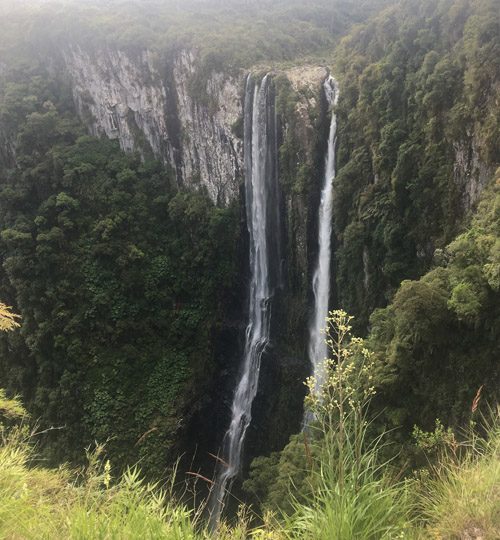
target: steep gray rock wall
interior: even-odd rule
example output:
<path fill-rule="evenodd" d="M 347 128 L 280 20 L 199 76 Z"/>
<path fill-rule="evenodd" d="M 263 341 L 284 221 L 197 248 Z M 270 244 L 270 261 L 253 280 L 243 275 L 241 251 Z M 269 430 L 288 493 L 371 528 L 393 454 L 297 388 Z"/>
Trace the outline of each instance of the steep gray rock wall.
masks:
<path fill-rule="evenodd" d="M 166 124 L 164 111 L 166 99 L 166 91 L 158 72 L 153 67 L 151 55 L 146 51 L 134 61 L 123 52 L 109 49 L 97 53 L 90 53 L 78 47 L 73 47 L 62 53 L 71 79 L 73 94 L 77 109 L 93 135 L 104 135 L 113 139 L 119 139 L 121 147 L 128 152 L 136 148 L 136 134 L 133 129 L 137 126 L 142 131 L 153 152 L 164 159 L 174 159 Z M 131 113 L 136 124 L 131 123 Z"/>
<path fill-rule="evenodd" d="M 124 151 L 138 150 L 142 155 L 152 154 L 174 169 L 178 185 L 194 189 L 205 188 L 215 203 L 225 205 L 238 198 L 239 188 L 243 173 L 243 153 L 242 140 L 237 128 L 242 118 L 242 95 L 246 74 L 242 72 L 236 76 L 215 72 L 202 82 L 203 88 L 196 87 L 196 59 L 194 53 L 188 50 L 180 51 L 169 59 L 160 61 L 152 51 L 145 50 L 132 54 L 112 48 L 85 50 L 78 46 L 70 46 L 61 53 L 68 74 L 77 111 L 93 135 L 118 139 Z M 296 113 L 299 119 L 301 135 L 308 159 L 311 159 L 311 142 L 314 128 L 310 118 L 310 111 L 315 109 L 318 89 L 326 73 L 324 68 L 306 66 L 289 70 L 285 72 L 296 92 L 301 96 L 297 103 Z"/>
<path fill-rule="evenodd" d="M 206 93 L 204 103 L 191 96 L 188 86 L 194 71 L 194 57 L 192 53 L 185 51 L 176 58 L 173 69 L 173 79 L 175 83 L 178 116 L 182 132 L 182 175 L 192 186 L 199 182 L 207 187 L 214 202 L 224 203 L 239 196 L 238 185 L 243 173 L 243 142 L 235 133 L 234 127 L 243 115 L 242 102 L 242 90 L 244 86 L 244 74 L 237 78 L 233 78 L 221 73 L 212 73 L 202 91 Z"/>
<path fill-rule="evenodd" d="M 146 50 L 133 56 L 119 50 L 106 48 L 93 53 L 77 47 L 70 47 L 62 53 L 70 79 L 75 103 L 80 115 L 93 135 L 102 135 L 119 140 L 121 147 L 126 151 L 138 150 L 144 155 L 149 151 L 175 170 L 178 184 L 194 188 L 205 187 L 214 202 L 225 204 L 238 196 L 238 186 L 242 168 L 242 143 L 232 129 L 242 114 L 241 92 L 243 76 L 234 78 L 218 73 L 213 73 L 199 93 L 206 99 L 197 99 L 190 94 L 190 86 L 195 69 L 193 53 L 184 50 L 173 58 L 170 65 L 162 66 L 162 74 L 152 52 Z"/>
<path fill-rule="evenodd" d="M 242 95 L 246 74 L 242 72 L 235 76 L 216 72 L 196 83 L 196 57 L 192 51 L 182 50 L 167 60 L 160 60 L 152 51 L 146 50 L 133 54 L 111 48 L 89 50 L 76 46 L 70 46 L 61 52 L 69 78 L 77 111 L 93 135 L 118 139 L 124 151 L 137 150 L 143 155 L 151 154 L 160 159 L 175 171 L 178 185 L 194 189 L 205 188 L 214 202 L 223 205 L 237 199 L 243 174 L 243 148 L 238 126 L 242 118 Z M 306 66 L 287 70 L 285 74 L 300 97 L 296 112 L 306 155 L 310 161 L 314 128 L 309 113 L 315 109 L 318 89 L 326 73 L 324 68 Z"/>
<path fill-rule="evenodd" d="M 284 128 L 285 142 L 289 131 L 294 131 L 289 135 L 297 141 L 297 145 L 300 150 L 300 154 L 296 156 L 297 164 L 305 168 L 307 172 L 307 184 L 302 192 L 296 192 L 293 188 L 287 198 L 287 213 L 289 221 L 288 229 L 291 235 L 290 244 L 294 250 L 294 271 L 301 276 L 302 288 L 305 291 L 309 285 L 308 267 L 309 259 L 309 240 L 310 232 L 308 228 L 311 206 L 316 206 L 316 201 L 311 201 L 310 194 L 319 190 L 324 163 L 322 154 L 319 163 L 316 163 L 318 150 L 318 137 L 321 141 L 321 122 L 327 110 L 322 110 L 322 88 L 323 82 L 330 72 L 324 67 L 306 65 L 289 69 L 284 73 L 291 84 L 296 102 L 294 109 L 295 121 L 291 123 L 290 119 L 285 119 Z"/>
<path fill-rule="evenodd" d="M 486 184 L 493 174 L 492 168 L 487 166 L 481 158 L 479 154 L 479 147 L 477 141 L 477 136 L 474 134 L 464 141 L 457 142 L 453 145 L 455 153 L 454 173 L 454 180 L 459 189 L 463 210 L 468 211 L 476 205 Z"/>

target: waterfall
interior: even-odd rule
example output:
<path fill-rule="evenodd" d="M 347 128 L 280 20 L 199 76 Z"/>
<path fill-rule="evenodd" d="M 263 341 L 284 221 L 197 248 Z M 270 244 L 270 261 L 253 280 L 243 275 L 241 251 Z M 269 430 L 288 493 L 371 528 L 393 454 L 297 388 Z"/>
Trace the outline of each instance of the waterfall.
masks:
<path fill-rule="evenodd" d="M 319 248 L 317 261 L 313 277 L 312 285 L 314 297 L 314 313 L 310 324 L 309 356 L 318 388 L 323 382 L 322 365 L 328 353 L 323 330 L 326 325 L 325 321 L 328 313 L 330 289 L 331 243 L 333 200 L 333 181 L 335 174 L 336 117 L 335 112 L 332 111 L 329 133 L 324 178 L 319 208 L 318 225 L 318 242 Z M 330 76 L 324 81 L 324 90 L 327 101 L 330 107 L 335 106 L 338 99 L 338 87 L 334 78 Z"/>
<path fill-rule="evenodd" d="M 250 268 L 248 324 L 246 330 L 243 360 L 231 407 L 231 422 L 222 442 L 222 453 L 209 503 L 212 527 L 217 526 L 226 494 L 233 480 L 240 470 L 242 453 L 246 432 L 250 424 L 252 404 L 257 392 L 261 359 L 270 338 L 271 301 L 275 288 L 281 283 L 280 256 L 280 224 L 277 174 L 276 125 L 274 102 L 270 76 L 266 75 L 259 84 L 249 76 L 246 84 L 244 110 L 244 151 L 246 214 L 249 237 L 249 254 Z"/>

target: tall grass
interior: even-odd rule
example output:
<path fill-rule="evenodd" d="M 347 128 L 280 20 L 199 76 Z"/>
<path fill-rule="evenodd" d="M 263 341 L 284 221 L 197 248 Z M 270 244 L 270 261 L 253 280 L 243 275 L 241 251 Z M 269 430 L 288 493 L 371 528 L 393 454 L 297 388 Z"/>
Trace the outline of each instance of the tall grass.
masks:
<path fill-rule="evenodd" d="M 418 515 L 424 522 L 423 532 L 417 535 L 421 538 L 433 537 L 446 539 L 459 538 L 480 538 L 484 540 L 496 540 L 500 538 L 500 409 L 497 409 L 486 423 L 486 436 L 479 437 L 471 430 L 467 439 L 461 443 L 459 448 L 441 458 L 438 463 L 429 470 L 420 482 L 420 490 L 415 502 Z"/>
<path fill-rule="evenodd" d="M 201 520 L 201 513 L 190 510 L 175 498 L 171 483 L 163 490 L 156 484 L 144 483 L 137 468 L 129 469 L 119 480 L 113 483 L 109 464 L 101 459 L 101 447 L 89 455 L 89 466 L 84 470 L 71 472 L 68 468 L 48 469 L 37 466 L 32 448 L 26 440 L 24 431 L 15 430 L 3 437 L 0 447 L 0 539 L 18 540 L 143 540 L 205 540 L 216 538 L 220 540 L 245 540 L 250 537 L 259 540 L 280 540 L 284 538 L 274 524 L 264 524 L 257 528 L 250 528 L 250 514 L 241 512 L 236 523 L 232 526 L 222 522 L 215 538 Z"/>
<path fill-rule="evenodd" d="M 307 404 L 315 421 L 310 429 L 319 459 L 314 465 L 311 476 L 312 496 L 304 503 L 295 502 L 293 515 L 286 519 L 286 537 L 292 539 L 330 540 L 377 539 L 402 537 L 410 522 L 410 510 L 405 483 L 395 481 L 388 475 L 391 468 L 388 462 L 381 461 L 381 451 L 384 445 L 383 436 L 369 442 L 368 433 L 367 409 L 374 390 L 371 384 L 373 365 L 371 354 L 364 348 L 362 340 L 351 336 L 351 317 L 341 310 L 331 312 L 327 320 L 326 339 L 331 357 L 324 362 L 323 372 L 308 381 L 309 393 Z"/>
<path fill-rule="evenodd" d="M 129 469 L 114 486 L 110 485 L 109 466 L 97 467 L 93 465 L 78 474 L 63 468 L 55 470 L 32 466 L 32 452 L 29 445 L 15 437 L 4 440 L 0 450 L 0 538 L 13 539 L 131 539 L 135 538 L 185 540 L 195 539 L 195 521 L 190 511 L 180 504 L 173 503 L 174 499 L 156 486 L 143 482 L 137 469 Z"/>
<path fill-rule="evenodd" d="M 222 524 L 214 537 L 210 535 L 200 520 L 200 516 L 176 501 L 171 492 L 142 481 L 137 469 L 131 469 L 115 484 L 111 486 L 109 467 L 91 456 L 90 466 L 77 474 L 65 468 L 51 470 L 33 465 L 34 455 L 28 444 L 16 435 L 4 439 L 0 447 L 0 539 L 52 540 L 73 539 L 83 540 L 108 539 L 222 540 L 327 540 L 416 538 L 421 539 L 435 538 L 444 539 L 477 538 L 491 540 L 500 538 L 500 431 L 498 422 L 490 430 L 489 437 L 482 439 L 474 438 L 474 445 L 459 459 L 449 455 L 442 458 L 436 466 L 416 483 L 396 482 L 388 473 L 391 469 L 389 464 L 379 460 L 383 444 L 381 439 L 367 445 L 364 452 L 357 454 L 355 436 L 348 421 L 344 427 L 345 443 L 343 465 L 338 465 L 335 444 L 331 437 L 324 442 L 321 456 L 312 475 L 313 495 L 302 504 L 295 501 L 293 514 L 280 520 L 268 515 L 259 527 L 251 528 L 248 513 L 241 512 L 234 525 Z M 418 523 L 411 516 L 412 510 L 417 512 Z M 366 433 L 366 424 L 359 433 Z M 339 482 L 339 470 L 344 481 Z"/>
<path fill-rule="evenodd" d="M 338 444 L 338 432 L 329 433 L 322 443 L 322 452 L 316 470 L 312 473 L 313 493 L 306 502 L 294 504 L 294 513 L 285 519 L 285 537 L 290 539 L 333 540 L 403 538 L 411 522 L 411 507 L 405 482 L 396 482 L 388 473 L 392 469 L 387 462 L 381 461 L 380 456 L 384 441 L 380 438 L 360 451 L 358 451 L 361 441 L 357 440 L 360 436 L 365 438 L 368 427 L 366 423 L 358 426 L 355 418 L 346 418 L 344 423 L 342 464 L 339 459 Z"/>
<path fill-rule="evenodd" d="M 199 515 L 177 502 L 170 487 L 164 488 L 143 482 L 137 469 L 131 469 L 113 484 L 109 465 L 101 459 L 98 451 L 89 455 L 90 464 L 85 470 L 75 472 L 63 467 L 53 470 L 37 466 L 33 449 L 26 440 L 26 430 L 3 429 L 0 450 L 0 538 L 33 540 L 84 539 L 128 539 L 205 540 L 240 540 L 328 540 L 418 538 L 460 539 L 460 538 L 500 539 L 500 426 L 499 417 L 490 425 L 487 438 L 472 437 L 464 446 L 464 452 L 446 454 L 416 482 L 398 482 L 391 474 L 392 466 L 380 458 L 384 445 L 383 438 L 367 442 L 368 426 L 364 419 L 348 415 L 343 426 L 343 459 L 339 460 L 339 430 L 327 432 L 310 443 L 318 445 L 320 451 L 311 471 L 312 495 L 304 502 L 299 503 L 296 494 L 292 493 L 294 512 L 278 520 L 268 515 L 259 527 L 250 527 L 250 513 L 241 512 L 234 525 L 222 524 L 214 537 L 204 527 Z"/>

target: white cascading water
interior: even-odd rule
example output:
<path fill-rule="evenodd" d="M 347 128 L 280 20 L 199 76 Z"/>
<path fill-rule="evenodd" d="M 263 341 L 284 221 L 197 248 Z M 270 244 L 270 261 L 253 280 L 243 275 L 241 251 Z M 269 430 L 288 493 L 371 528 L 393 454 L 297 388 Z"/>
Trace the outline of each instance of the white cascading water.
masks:
<path fill-rule="evenodd" d="M 317 388 L 322 384 L 324 376 L 323 371 L 323 363 L 327 355 L 327 348 L 324 331 L 328 314 L 330 289 L 331 244 L 333 199 L 333 180 L 335 176 L 335 157 L 336 131 L 337 125 L 335 113 L 332 109 L 325 166 L 324 182 L 321 193 L 321 198 L 319 207 L 318 230 L 318 243 L 319 247 L 317 263 L 313 276 L 312 286 L 314 297 L 314 312 L 310 327 L 309 350 L 309 356 L 312 366 Z M 337 103 L 338 97 L 338 87 L 334 78 L 329 76 L 324 83 L 325 96 L 330 107 L 334 107 Z"/>
<path fill-rule="evenodd" d="M 270 332 L 270 303 L 273 292 L 269 255 L 271 250 L 270 238 L 278 232 L 270 230 L 275 221 L 278 208 L 272 204 L 276 202 L 275 133 L 274 106 L 270 106 L 270 78 L 267 74 L 258 85 L 248 76 L 245 96 L 244 141 L 246 207 L 250 254 L 249 317 L 246 333 L 243 362 L 232 403 L 230 425 L 223 439 L 222 455 L 209 503 L 212 528 L 217 526 L 223 508 L 225 496 L 233 480 L 240 470 L 242 450 L 246 432 L 250 424 L 252 404 L 257 392 L 261 358 L 264 351 L 269 342 Z"/>

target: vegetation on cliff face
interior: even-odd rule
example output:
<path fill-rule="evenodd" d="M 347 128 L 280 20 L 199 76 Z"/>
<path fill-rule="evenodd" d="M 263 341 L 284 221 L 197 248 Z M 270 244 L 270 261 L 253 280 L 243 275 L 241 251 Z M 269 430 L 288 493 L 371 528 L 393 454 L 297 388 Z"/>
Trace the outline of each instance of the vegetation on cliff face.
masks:
<path fill-rule="evenodd" d="M 435 254 L 434 268 L 419 280 L 403 282 L 388 307 L 374 312 L 371 319 L 370 343 L 377 354 L 379 370 L 377 378 L 381 390 L 378 406 L 384 410 L 389 426 L 403 427 L 407 434 L 414 424 L 430 429 L 437 417 L 449 425 L 462 425 L 466 419 L 469 405 L 478 388 L 482 388 L 483 397 L 492 404 L 498 401 L 500 384 L 500 345 L 498 337 L 500 332 L 500 169 L 487 189 L 469 228 L 446 247 Z"/>
<path fill-rule="evenodd" d="M 498 112 L 500 69 L 499 54 L 500 14 L 494 1 L 480 0 L 475 2 L 443 0 L 439 2 L 405 2 L 382 13 L 378 18 L 352 33 L 337 50 L 342 92 L 339 104 L 339 172 L 335 182 L 335 223 L 337 242 L 335 276 L 339 303 L 361 318 L 360 328 L 369 328 L 370 342 L 379 359 L 378 382 L 383 390 L 376 399 L 389 427 L 404 427 L 400 434 L 408 435 L 415 423 L 430 430 L 438 417 L 450 425 L 461 425 L 470 399 L 482 384 L 488 400 L 497 401 L 500 382 L 499 357 L 500 312 L 498 240 L 500 234 L 498 208 L 498 179 L 489 181 L 500 161 L 500 128 Z M 481 188 L 485 190 L 479 207 L 475 210 Z M 390 301 L 388 308 L 372 311 Z M 470 214 L 476 212 L 469 226 Z"/>
<path fill-rule="evenodd" d="M 45 447 L 54 460 L 78 457 L 91 440 L 110 441 L 108 447 L 120 464 L 131 459 L 143 459 L 147 470 L 160 471 L 165 467 L 189 404 L 200 396 L 214 367 L 212 334 L 221 318 L 220 301 L 233 282 L 236 262 L 235 243 L 238 230 L 236 210 L 215 208 L 204 194 L 182 193 L 171 187 L 169 174 L 157 162 L 142 163 L 138 156 L 121 153 L 116 142 L 88 137 L 74 115 L 66 88 L 35 65 L 29 71 L 6 73 L 0 94 L 0 118 L 6 132 L 15 134 L 15 161 L 0 170 L 0 249 L 2 264 L 0 279 L 2 294 L 22 313 L 24 325 L 20 333 L 3 337 L 0 347 L 0 376 L 5 386 L 22 391 L 31 413 L 44 425 L 64 428 L 48 435 Z M 166 452 L 154 452 L 160 444 Z"/>
<path fill-rule="evenodd" d="M 335 52 L 341 91 L 338 109 L 339 127 L 338 173 L 335 183 L 335 229 L 337 240 L 335 275 L 339 304 L 358 316 L 359 328 L 366 328 L 371 312 L 391 299 L 402 280 L 421 276 L 430 267 L 435 249 L 444 248 L 460 230 L 470 206 L 477 201 L 480 186 L 485 184 L 500 162 L 498 102 L 500 98 L 500 47 L 498 37 L 500 30 L 498 3 L 494 0 L 450 0 L 406 2 L 388 9 L 369 23 L 353 31 Z"/>

